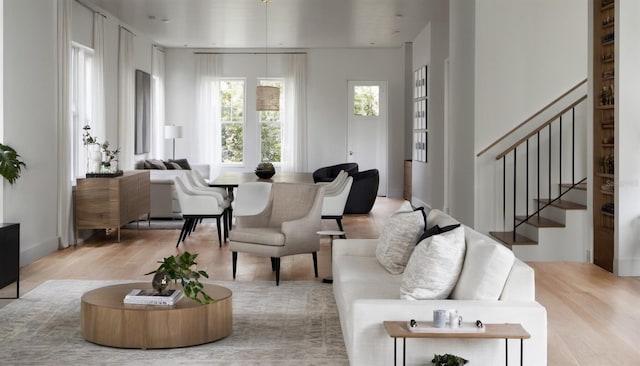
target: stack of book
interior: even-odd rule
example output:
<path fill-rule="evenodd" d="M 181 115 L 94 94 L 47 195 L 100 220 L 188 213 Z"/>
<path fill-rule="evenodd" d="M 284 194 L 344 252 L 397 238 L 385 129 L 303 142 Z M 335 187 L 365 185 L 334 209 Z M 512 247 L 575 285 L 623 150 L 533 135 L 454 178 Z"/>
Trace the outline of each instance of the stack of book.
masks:
<path fill-rule="evenodd" d="M 175 305 L 183 296 L 183 291 L 175 289 L 170 289 L 161 294 L 152 289 L 134 289 L 124 297 L 124 304 L 147 305 L 163 305 L 168 306 Z"/>

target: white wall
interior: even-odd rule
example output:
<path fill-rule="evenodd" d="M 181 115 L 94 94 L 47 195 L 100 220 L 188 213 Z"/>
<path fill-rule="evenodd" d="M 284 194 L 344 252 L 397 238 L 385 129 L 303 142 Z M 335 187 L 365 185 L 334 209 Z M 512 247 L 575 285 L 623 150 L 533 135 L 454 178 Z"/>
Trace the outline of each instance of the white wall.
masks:
<path fill-rule="evenodd" d="M 312 171 L 320 167 L 347 161 L 346 139 L 347 123 L 347 80 L 388 81 L 389 119 L 388 196 L 401 197 L 403 189 L 404 129 L 404 52 L 402 48 L 388 49 L 317 49 L 307 50 L 308 171 Z M 194 50 L 168 49 L 166 54 L 167 98 L 166 118 L 168 122 L 185 125 L 185 135 L 189 136 L 189 128 L 195 117 L 195 63 Z M 223 56 L 223 77 L 246 77 L 247 106 L 253 105 L 252 100 L 255 96 L 255 78 L 264 76 L 264 55 L 238 55 L 228 54 Z M 276 55 L 269 55 L 269 77 L 279 77 L 284 74 L 283 57 Z M 176 140 L 176 155 L 189 157 L 189 138 Z M 252 171 L 257 161 L 253 162 L 247 160 L 241 169 Z M 246 110 L 248 121 L 255 121 L 255 111 Z M 244 150 L 250 154 L 252 150 Z"/>
<path fill-rule="evenodd" d="M 444 94 L 445 88 L 444 83 L 445 61 L 449 56 L 449 2 L 430 3 L 430 21 L 425 28 L 413 41 L 413 70 L 421 66 L 428 65 L 428 77 L 429 109 L 427 119 L 428 130 L 427 153 L 427 163 L 413 161 L 412 168 L 412 203 L 417 206 L 429 205 L 434 208 L 443 209 L 445 189 L 444 184 L 445 179 L 444 158 Z"/>
<path fill-rule="evenodd" d="M 474 149 L 476 153 L 480 151 L 531 115 L 579 82 L 586 78 L 588 61 L 588 39 L 587 2 L 580 0 L 555 1 L 551 0 L 516 2 L 507 0 L 476 1 L 475 16 L 475 76 Z M 494 159 L 483 158 L 475 160 L 475 228 L 484 232 L 503 224 L 496 210 L 497 184 L 494 179 L 499 176 Z"/>
<path fill-rule="evenodd" d="M 2 142 L 15 148 L 27 164 L 27 168 L 14 186 L 3 181 L 2 221 L 7 222 L 21 222 L 21 265 L 27 264 L 58 249 L 57 216 L 57 173 L 55 158 L 57 154 L 56 90 L 57 58 L 56 42 L 57 2 L 53 0 L 5 0 L 3 10 L 3 88 L 4 122 Z M 118 28 L 122 22 L 103 11 L 107 16 L 105 27 L 105 78 L 107 135 L 103 137 L 117 145 L 117 84 Z M 138 33 L 134 46 L 135 67 L 149 72 L 151 68 L 151 40 Z M 85 31 L 92 22 L 90 12 L 74 4 L 75 16 L 82 17 L 71 24 L 79 24 Z"/>
<path fill-rule="evenodd" d="M 449 198 L 451 215 L 468 225 L 474 226 L 474 196 L 484 194 L 480 192 L 474 192 L 474 132 L 476 127 L 474 123 L 475 103 L 475 2 L 464 0 L 450 0 L 450 96 L 449 117 L 450 160 L 450 191 Z"/>
<path fill-rule="evenodd" d="M 52 0 L 5 0 L 4 5 L 4 94 L 4 142 L 17 150 L 28 166 L 19 179 L 12 187 L 3 179 L 4 197 L 3 210 L 5 222 L 19 222 L 21 226 L 21 263 L 25 264 L 56 250 L 58 246 L 57 233 L 57 173 L 56 88 L 56 2 Z"/>
<path fill-rule="evenodd" d="M 615 153 L 616 159 L 615 171 L 617 176 L 615 206 L 616 211 L 615 222 L 615 243 L 614 272 L 620 275 L 629 276 L 640 276 L 640 204 L 640 163 L 638 159 L 640 152 L 640 103 L 640 92 L 638 88 L 640 84 L 640 71 L 637 67 L 640 63 L 640 50 L 637 36 L 640 32 L 640 25 L 636 17 L 640 12 L 640 2 L 633 0 L 617 0 L 616 5 L 616 21 L 615 25 L 616 43 L 615 67 L 616 73 L 616 116 L 616 129 L 615 133 L 616 149 Z"/>

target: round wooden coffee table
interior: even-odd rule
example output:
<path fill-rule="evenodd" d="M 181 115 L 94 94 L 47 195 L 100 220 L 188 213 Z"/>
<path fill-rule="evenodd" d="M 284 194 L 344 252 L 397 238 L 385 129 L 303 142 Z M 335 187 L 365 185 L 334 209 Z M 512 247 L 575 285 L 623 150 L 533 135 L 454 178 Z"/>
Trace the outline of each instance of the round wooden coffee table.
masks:
<path fill-rule="evenodd" d="M 123 304 L 123 298 L 133 289 L 150 288 L 150 283 L 126 283 L 99 288 L 85 293 L 81 299 L 81 335 L 90 342 L 113 347 L 150 349 L 191 346 L 211 342 L 228 336 L 232 329 L 232 292 L 227 288 L 216 285 L 204 285 L 204 291 L 218 301 L 204 305 L 185 297 L 173 306 L 133 305 Z"/>

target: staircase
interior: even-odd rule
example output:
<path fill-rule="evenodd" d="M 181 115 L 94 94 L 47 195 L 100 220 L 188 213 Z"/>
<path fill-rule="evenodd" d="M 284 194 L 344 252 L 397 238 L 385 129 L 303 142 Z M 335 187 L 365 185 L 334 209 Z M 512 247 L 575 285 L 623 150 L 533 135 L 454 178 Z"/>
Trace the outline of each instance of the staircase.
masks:
<path fill-rule="evenodd" d="M 495 157 L 501 166 L 496 166 L 497 174 L 502 174 L 502 230 L 489 231 L 490 235 L 512 250 L 517 257 L 526 261 L 590 261 L 591 253 L 587 250 L 588 232 L 586 166 L 586 136 L 581 132 L 586 130 L 586 117 L 576 119 L 576 108 L 584 108 L 587 94 L 572 95 L 573 100 L 567 101 L 565 97 L 582 85 L 584 81 L 542 109 L 552 108 L 555 103 L 565 103 L 566 107 L 556 107 L 559 112 L 544 120 L 535 127 L 527 127 L 530 132 L 518 131 L 524 124 L 535 121 L 532 116 L 508 134 L 524 135 Z"/>

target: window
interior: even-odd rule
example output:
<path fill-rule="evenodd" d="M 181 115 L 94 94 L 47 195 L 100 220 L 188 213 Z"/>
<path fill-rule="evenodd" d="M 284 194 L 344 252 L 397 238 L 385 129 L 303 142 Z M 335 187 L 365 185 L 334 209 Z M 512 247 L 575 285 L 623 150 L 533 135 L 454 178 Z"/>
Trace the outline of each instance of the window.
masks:
<path fill-rule="evenodd" d="M 272 86 L 280 88 L 280 111 L 259 111 L 258 114 L 260 129 L 260 161 L 264 162 L 281 163 L 282 124 L 283 98 L 284 93 L 282 80 L 274 79 L 263 79 L 258 81 L 259 85 Z"/>
<path fill-rule="evenodd" d="M 92 124 L 92 100 L 93 96 L 92 91 L 92 64 L 93 50 L 74 43 L 72 47 L 72 55 L 71 92 L 72 106 L 73 156 L 73 177 L 82 177 L 87 171 L 87 152 L 82 140 L 83 126 Z M 103 140 L 105 136 L 96 136 Z"/>
<path fill-rule="evenodd" d="M 359 116 L 379 116 L 379 86 L 371 85 L 373 86 L 354 86 L 354 115 Z"/>
<path fill-rule="evenodd" d="M 221 116 L 220 115 L 221 140 L 221 154 L 223 163 L 243 163 L 244 134 L 243 132 L 244 124 L 245 91 L 245 84 L 244 80 L 220 80 Z"/>

